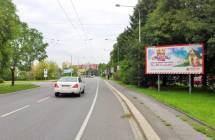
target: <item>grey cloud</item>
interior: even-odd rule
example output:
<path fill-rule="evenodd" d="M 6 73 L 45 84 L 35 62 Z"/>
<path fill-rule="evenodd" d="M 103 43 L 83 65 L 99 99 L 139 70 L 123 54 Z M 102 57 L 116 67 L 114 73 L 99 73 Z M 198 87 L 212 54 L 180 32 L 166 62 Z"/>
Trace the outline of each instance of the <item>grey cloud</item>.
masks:
<path fill-rule="evenodd" d="M 58 4 L 56 0 L 12 0 L 16 5 L 18 9 L 18 13 L 23 21 L 27 22 L 30 26 L 39 30 L 44 34 L 46 41 L 51 45 L 47 48 L 47 52 L 50 60 L 52 60 L 60 64 L 64 61 L 69 61 L 72 54 L 75 63 L 88 63 L 89 61 L 92 63 L 108 62 L 109 54 L 112 49 L 113 43 L 118 34 L 120 34 L 129 23 L 129 14 L 132 14 L 132 8 L 117 8 L 113 6 L 117 3 L 132 5 L 137 4 L 137 0 L 73 0 L 81 20 L 84 25 L 86 35 L 83 35 L 82 27 L 79 23 L 71 4 L 68 0 L 60 0 L 60 1 L 68 14 L 71 20 L 73 25 L 67 20 L 64 14 Z M 60 40 L 58 44 L 51 42 L 51 39 Z M 105 41 L 105 38 L 110 38 L 114 40 L 112 41 Z M 94 39 L 91 41 L 87 40 L 90 38 Z M 73 28 L 74 25 L 76 29 Z"/>

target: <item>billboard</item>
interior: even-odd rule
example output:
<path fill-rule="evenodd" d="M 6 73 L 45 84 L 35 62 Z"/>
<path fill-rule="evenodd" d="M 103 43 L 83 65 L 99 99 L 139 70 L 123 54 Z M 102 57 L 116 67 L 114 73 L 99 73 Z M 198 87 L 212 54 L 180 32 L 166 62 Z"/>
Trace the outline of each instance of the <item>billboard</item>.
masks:
<path fill-rule="evenodd" d="M 146 62 L 145 69 L 146 67 L 145 73 L 148 74 L 204 74 L 204 51 L 203 44 L 185 44 L 181 45 L 163 46 L 160 46 L 146 47 Z"/>
<path fill-rule="evenodd" d="M 73 68 L 65 68 L 63 71 L 64 74 L 71 74 L 73 70 L 71 69 Z"/>

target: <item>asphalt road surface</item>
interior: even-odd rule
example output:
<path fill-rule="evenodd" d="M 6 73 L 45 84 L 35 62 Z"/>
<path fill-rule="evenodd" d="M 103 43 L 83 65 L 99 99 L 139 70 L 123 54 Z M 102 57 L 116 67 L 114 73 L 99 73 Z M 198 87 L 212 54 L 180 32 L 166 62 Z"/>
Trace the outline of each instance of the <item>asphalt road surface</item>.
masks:
<path fill-rule="evenodd" d="M 80 97 L 74 96 L 66 96 L 57 98 L 54 96 L 53 83 L 49 82 L 34 83 L 40 85 L 39 88 L 12 93 L 4 95 L 0 95 L 0 140 L 143 140 L 144 138 L 138 126 L 135 122 L 133 117 L 129 116 L 128 107 L 126 110 L 126 105 L 114 94 L 110 87 L 101 78 L 88 78 L 83 80 L 86 84 L 85 94 Z M 151 98 L 127 89 L 110 80 L 110 84 L 123 94 L 134 104 L 161 139 L 162 140 L 208 140 L 211 139 L 193 129 L 189 124 L 179 118 L 184 115 Z"/>
<path fill-rule="evenodd" d="M 102 80 L 98 78 L 85 79 L 86 85 L 86 93 L 79 98 L 74 96 L 55 98 L 53 92 L 53 83 L 38 83 L 41 87 L 36 89 L 18 92 L 4 95 L 0 95 L 0 140 L 80 140 L 78 139 L 87 140 L 135 140 L 134 135 L 128 119 L 123 117 L 124 113 L 122 106 L 115 96 L 110 92 L 112 92 Z"/>

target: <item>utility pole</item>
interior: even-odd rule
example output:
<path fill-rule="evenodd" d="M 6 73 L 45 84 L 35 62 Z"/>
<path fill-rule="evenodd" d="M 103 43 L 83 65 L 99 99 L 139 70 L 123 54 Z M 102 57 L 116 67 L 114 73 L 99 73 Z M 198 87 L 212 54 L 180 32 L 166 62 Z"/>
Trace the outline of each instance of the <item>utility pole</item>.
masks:
<path fill-rule="evenodd" d="M 71 55 L 71 75 L 72 77 L 73 69 L 72 67 L 73 63 L 72 64 L 73 59 Z"/>
<path fill-rule="evenodd" d="M 138 8 L 139 22 L 139 44 L 141 44 L 141 14 L 139 6 Z M 141 85 L 140 79 L 141 81 L 140 77 L 141 79 L 140 74 L 140 63 L 138 63 L 138 86 L 142 86 Z M 140 48 L 138 44 L 138 61 L 142 60 L 139 58 L 141 58 L 140 55 Z M 139 5 L 140 4 L 140 0 L 138 0 Z"/>
<path fill-rule="evenodd" d="M 73 62 L 73 57 L 71 55 L 71 67 L 73 65 L 72 60 Z"/>
<path fill-rule="evenodd" d="M 138 16 L 139 20 L 139 42 L 141 45 L 141 14 L 139 6 L 137 10 L 138 10 L 138 15 L 139 17 Z M 138 84 L 139 88 L 141 86 L 140 77 L 141 79 L 140 74 L 140 63 L 138 63 Z M 138 48 L 138 60 L 140 61 L 141 60 L 140 51 L 141 51 L 139 46 Z M 138 4 L 140 4 L 140 1 L 142 0 L 138 0 Z"/>

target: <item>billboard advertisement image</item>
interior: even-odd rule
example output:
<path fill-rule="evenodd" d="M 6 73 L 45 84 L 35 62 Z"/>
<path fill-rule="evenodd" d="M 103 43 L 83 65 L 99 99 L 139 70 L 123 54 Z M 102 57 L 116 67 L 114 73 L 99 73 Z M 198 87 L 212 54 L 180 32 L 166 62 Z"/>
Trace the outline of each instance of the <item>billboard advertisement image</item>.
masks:
<path fill-rule="evenodd" d="M 184 45 L 180 45 L 164 46 L 160 46 L 146 47 L 146 74 L 204 74 L 204 51 L 203 44 L 186 44 Z"/>

